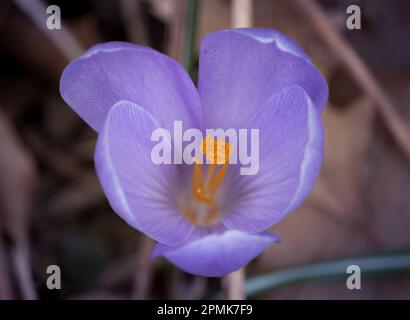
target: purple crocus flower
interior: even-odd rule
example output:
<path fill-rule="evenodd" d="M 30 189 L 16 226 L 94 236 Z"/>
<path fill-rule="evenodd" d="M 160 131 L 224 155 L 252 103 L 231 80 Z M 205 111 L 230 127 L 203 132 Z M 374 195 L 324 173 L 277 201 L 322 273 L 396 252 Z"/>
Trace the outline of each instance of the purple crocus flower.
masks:
<path fill-rule="evenodd" d="M 60 90 L 63 98 L 98 134 L 95 156 L 96 171 L 104 191 L 114 211 L 130 225 L 158 242 L 151 256 L 162 256 L 185 271 L 204 276 L 223 276 L 242 267 L 273 243 L 279 241 L 278 237 L 265 231 L 301 204 L 312 188 L 321 166 L 323 151 L 323 132 L 320 116 L 328 97 L 327 84 L 307 55 L 298 45 L 277 31 L 266 29 L 235 29 L 215 32 L 206 36 L 201 45 L 198 88 L 179 64 L 172 59 L 152 49 L 124 42 L 112 42 L 96 45 L 66 67 L 61 79 Z M 259 172 L 254 175 L 240 175 L 238 165 L 224 165 L 224 173 L 214 185 L 210 202 L 201 201 L 202 194 L 193 192 L 193 185 L 204 182 L 202 172 L 211 171 L 209 164 L 199 165 L 199 175 L 197 165 L 155 165 L 151 159 L 152 142 L 151 135 L 156 128 L 165 128 L 172 132 L 174 120 L 181 121 L 186 128 L 224 128 L 259 128 Z"/>

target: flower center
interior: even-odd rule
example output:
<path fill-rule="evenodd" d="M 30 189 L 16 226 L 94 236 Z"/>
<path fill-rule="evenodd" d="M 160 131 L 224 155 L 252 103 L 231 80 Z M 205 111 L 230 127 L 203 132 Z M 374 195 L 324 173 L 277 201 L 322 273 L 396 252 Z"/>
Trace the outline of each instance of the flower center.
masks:
<path fill-rule="evenodd" d="M 217 139 L 208 134 L 201 144 L 201 151 L 205 156 L 208 161 L 206 175 L 203 169 L 204 165 L 199 161 L 194 161 L 192 189 L 193 201 L 182 207 L 183 213 L 191 223 L 202 226 L 211 224 L 217 221 L 220 215 L 220 207 L 215 201 L 215 196 L 225 176 L 229 162 L 229 158 L 233 150 L 233 145 L 225 142 L 224 140 Z"/>

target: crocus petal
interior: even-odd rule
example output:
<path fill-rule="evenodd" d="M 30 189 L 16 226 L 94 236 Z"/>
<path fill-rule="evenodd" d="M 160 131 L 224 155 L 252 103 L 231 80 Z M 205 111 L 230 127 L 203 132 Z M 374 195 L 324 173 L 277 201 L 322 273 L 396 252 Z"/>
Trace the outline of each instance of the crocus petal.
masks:
<path fill-rule="evenodd" d="M 194 227 L 176 210 L 175 198 L 176 165 L 155 165 L 150 157 L 153 146 L 151 135 L 154 129 L 158 128 L 159 124 L 145 109 L 127 101 L 120 101 L 112 107 L 108 115 L 103 128 L 99 134 L 95 155 L 96 170 L 105 193 L 114 211 L 132 226 L 158 241 L 170 245 L 177 245 L 188 239 Z"/>
<path fill-rule="evenodd" d="M 219 234 L 212 234 L 178 247 L 172 247 L 161 244 L 157 244 L 152 253 L 151 257 L 162 256 L 186 272 L 198 275 L 210 277 L 221 277 L 240 268 L 248 263 L 275 242 L 280 242 L 279 238 L 272 234 L 265 232 L 257 234 L 248 234 L 234 230 L 230 230 Z"/>
<path fill-rule="evenodd" d="M 308 57 L 298 45 L 284 35 L 274 30 L 260 29 L 235 29 L 215 32 L 206 36 L 202 42 L 200 52 L 198 88 L 203 107 L 205 127 L 222 128 L 236 128 L 253 115 L 265 102 L 268 98 L 281 89 L 291 85 L 297 85 L 303 88 L 320 111 L 322 110 L 327 100 L 328 94 L 327 84 L 320 73 L 310 61 Z"/>
<path fill-rule="evenodd" d="M 303 49 L 298 44 L 291 40 L 286 36 L 282 33 L 278 31 L 273 29 L 257 28 L 241 28 L 231 30 L 248 36 L 262 43 L 274 43 L 281 50 L 289 53 L 299 57 L 303 59 L 310 64 L 312 63 L 309 57 Z"/>
<path fill-rule="evenodd" d="M 200 127 L 201 111 L 199 96 L 196 89 L 188 75 L 180 65 L 172 59 L 154 50 L 141 46 L 120 42 L 109 42 L 92 47 L 78 59 L 69 64 L 63 72 L 60 83 L 60 91 L 63 98 L 88 124 L 98 132 L 101 128 L 111 106 L 120 100 L 126 100 L 137 104 L 147 110 L 164 128 L 171 129 L 174 120 L 181 120 L 188 127 Z"/>
<path fill-rule="evenodd" d="M 222 220 L 228 229 L 237 229 L 247 232 L 259 232 L 273 225 L 298 206 L 311 190 L 319 173 L 323 154 L 323 129 L 317 109 L 313 104 L 306 92 L 301 87 L 293 86 L 283 89 L 271 97 L 250 120 L 246 127 L 259 129 L 259 171 L 254 175 L 241 175 L 236 171 L 240 168 L 234 168 L 231 174 L 229 184 L 233 193 L 230 200 L 234 205 L 230 213 Z"/>

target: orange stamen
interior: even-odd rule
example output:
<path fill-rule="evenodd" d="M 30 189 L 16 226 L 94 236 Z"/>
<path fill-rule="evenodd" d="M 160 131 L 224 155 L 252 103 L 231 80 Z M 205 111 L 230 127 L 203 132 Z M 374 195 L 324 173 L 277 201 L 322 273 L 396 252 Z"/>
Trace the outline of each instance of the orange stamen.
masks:
<path fill-rule="evenodd" d="M 214 202 L 214 198 L 219 187 L 224 179 L 229 162 L 229 157 L 233 150 L 233 145 L 229 144 L 222 140 L 218 140 L 209 135 L 207 135 L 203 141 L 201 151 L 211 163 L 208 166 L 204 180 L 203 165 L 199 160 L 195 160 L 193 171 L 193 184 L 192 182 L 193 197 L 197 202 L 182 206 L 182 211 L 188 220 L 194 224 L 203 226 L 214 222 L 218 220 L 220 209 L 219 205 Z M 217 166 L 221 166 L 219 170 Z"/>

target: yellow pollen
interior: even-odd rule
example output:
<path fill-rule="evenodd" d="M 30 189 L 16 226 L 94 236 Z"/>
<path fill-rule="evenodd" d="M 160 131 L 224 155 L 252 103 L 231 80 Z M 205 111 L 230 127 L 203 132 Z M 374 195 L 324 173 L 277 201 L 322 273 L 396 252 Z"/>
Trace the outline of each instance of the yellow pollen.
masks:
<path fill-rule="evenodd" d="M 202 142 L 201 147 L 201 151 L 206 157 L 211 164 L 215 164 L 220 165 L 229 163 L 229 158 L 233 151 L 233 145 L 228 143 L 221 139 L 216 139 L 208 134 Z"/>
<path fill-rule="evenodd" d="M 214 202 L 215 195 L 223 180 L 226 173 L 229 162 L 229 158 L 234 149 L 233 145 L 226 142 L 220 139 L 216 139 L 208 134 L 203 140 L 201 144 L 201 151 L 205 156 L 208 162 L 206 174 L 204 176 L 203 165 L 199 160 L 195 160 L 193 171 L 193 181 L 192 185 L 193 201 L 189 201 L 180 207 L 187 219 L 192 223 L 200 226 L 204 226 L 218 221 L 220 210 L 219 205 Z"/>

